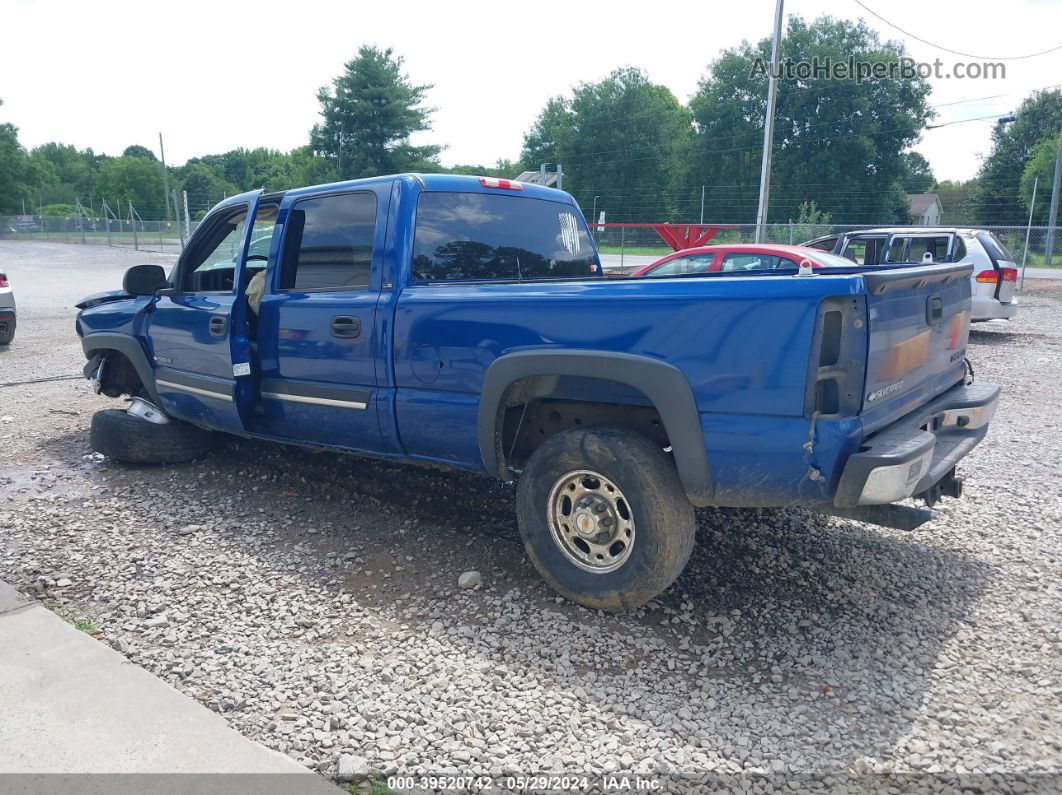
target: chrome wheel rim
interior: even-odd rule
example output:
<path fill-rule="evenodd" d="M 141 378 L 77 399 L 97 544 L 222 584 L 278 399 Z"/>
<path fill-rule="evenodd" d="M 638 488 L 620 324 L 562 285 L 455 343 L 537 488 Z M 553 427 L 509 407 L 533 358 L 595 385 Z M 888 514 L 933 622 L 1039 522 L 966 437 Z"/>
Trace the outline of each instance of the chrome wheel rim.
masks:
<path fill-rule="evenodd" d="M 552 539 L 568 561 L 579 568 L 592 573 L 603 574 L 614 571 L 624 565 L 630 556 L 635 538 L 635 524 L 630 504 L 616 484 L 599 473 L 588 470 L 578 470 L 567 473 L 557 480 L 548 497 L 547 517 Z"/>

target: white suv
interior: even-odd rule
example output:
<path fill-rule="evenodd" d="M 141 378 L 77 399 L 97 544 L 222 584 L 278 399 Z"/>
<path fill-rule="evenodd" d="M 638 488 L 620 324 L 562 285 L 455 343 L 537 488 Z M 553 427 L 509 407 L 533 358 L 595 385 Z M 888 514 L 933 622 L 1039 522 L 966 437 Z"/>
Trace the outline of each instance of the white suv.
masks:
<path fill-rule="evenodd" d="M 897 227 L 864 230 L 821 237 L 802 245 L 839 254 L 860 265 L 923 262 L 927 253 L 934 262 L 971 263 L 974 267 L 972 278 L 972 322 L 1013 318 L 1017 313 L 1017 300 L 1014 295 L 1018 271 L 1013 257 L 999 239 L 990 231 L 970 228 L 938 228 Z"/>

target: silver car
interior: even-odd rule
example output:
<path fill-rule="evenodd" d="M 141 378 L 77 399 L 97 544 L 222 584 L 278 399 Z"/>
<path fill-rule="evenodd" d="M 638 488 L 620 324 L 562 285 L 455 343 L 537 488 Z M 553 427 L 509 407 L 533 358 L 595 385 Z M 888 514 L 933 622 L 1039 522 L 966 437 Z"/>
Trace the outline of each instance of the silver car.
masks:
<path fill-rule="evenodd" d="M 14 336 L 16 324 L 16 308 L 14 294 L 5 272 L 0 271 L 0 345 L 10 344 Z"/>
<path fill-rule="evenodd" d="M 971 278 L 971 320 L 975 322 L 1012 318 L 1019 312 L 1015 290 L 1018 274 L 1017 264 L 1003 243 L 990 230 L 971 228 L 896 227 L 864 230 L 831 235 L 806 242 L 805 246 L 838 254 L 859 265 L 868 265 L 932 261 L 941 262 L 970 263 L 974 266 Z"/>

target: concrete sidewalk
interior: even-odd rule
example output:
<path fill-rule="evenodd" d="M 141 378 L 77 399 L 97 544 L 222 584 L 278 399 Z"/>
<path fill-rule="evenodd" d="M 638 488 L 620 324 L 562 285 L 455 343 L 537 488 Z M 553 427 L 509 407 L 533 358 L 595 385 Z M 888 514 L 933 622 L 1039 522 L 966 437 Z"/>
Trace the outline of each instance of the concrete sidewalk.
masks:
<path fill-rule="evenodd" d="M 175 792 L 336 793 L 341 791 L 288 757 L 244 738 L 219 716 L 127 660 L 113 649 L 70 626 L 50 611 L 0 581 L 0 792 Z"/>

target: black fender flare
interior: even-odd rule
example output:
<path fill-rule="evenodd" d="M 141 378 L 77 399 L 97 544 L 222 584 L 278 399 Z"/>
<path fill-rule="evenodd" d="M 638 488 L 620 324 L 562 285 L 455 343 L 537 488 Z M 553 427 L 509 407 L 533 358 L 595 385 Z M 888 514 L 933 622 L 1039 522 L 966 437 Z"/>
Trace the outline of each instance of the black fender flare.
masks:
<path fill-rule="evenodd" d="M 485 469 L 500 479 L 511 480 L 511 474 L 502 457 L 499 431 L 503 421 L 505 394 L 512 384 L 526 377 L 559 375 L 602 378 L 624 383 L 641 391 L 651 400 L 659 414 L 672 445 L 672 452 L 684 490 L 692 503 L 701 506 L 712 504 L 713 491 L 699 414 L 689 383 L 680 370 L 671 364 L 646 356 L 625 353 L 589 350 L 525 350 L 503 355 L 494 360 L 486 372 L 481 392 L 478 416 L 478 442 Z"/>
<path fill-rule="evenodd" d="M 96 354 L 108 350 L 113 350 L 125 356 L 132 364 L 145 389 L 157 407 L 162 405 L 156 388 L 154 371 L 143 346 L 139 340 L 129 335 L 113 332 L 94 332 L 82 337 L 82 347 L 87 360 Z"/>

